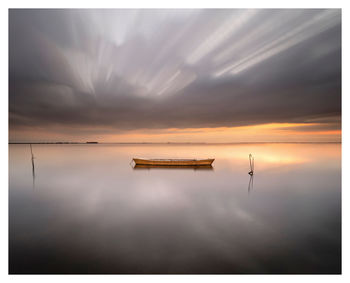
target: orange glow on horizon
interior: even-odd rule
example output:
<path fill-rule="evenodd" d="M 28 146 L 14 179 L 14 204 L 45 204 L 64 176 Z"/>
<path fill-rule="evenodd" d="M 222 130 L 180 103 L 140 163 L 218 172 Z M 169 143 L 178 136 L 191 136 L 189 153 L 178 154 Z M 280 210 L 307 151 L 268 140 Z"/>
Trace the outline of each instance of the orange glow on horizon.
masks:
<path fill-rule="evenodd" d="M 205 128 L 186 128 L 184 129 L 172 128 L 161 130 L 149 130 L 131 131 L 125 135 L 126 140 L 128 138 L 134 141 L 135 139 L 144 141 L 157 142 L 157 141 L 164 142 L 172 141 L 177 142 L 217 142 L 221 143 L 230 142 L 271 142 L 306 141 L 341 141 L 341 130 L 309 130 L 306 128 L 321 125 L 317 123 L 272 123 L 270 124 L 265 124 L 249 126 L 229 127 Z M 298 130 L 301 128 L 305 128 L 302 130 Z M 116 136 L 117 139 L 120 135 Z"/>
<path fill-rule="evenodd" d="M 264 124 L 247 126 L 231 127 L 201 128 L 187 128 L 181 129 L 177 128 L 159 129 L 145 129 L 125 131 L 114 133 L 109 129 L 101 130 L 99 127 L 99 133 L 95 134 L 93 128 L 89 130 L 87 134 L 80 135 L 66 134 L 64 127 L 53 132 L 49 132 L 44 130 L 30 130 L 14 132 L 10 132 L 10 141 L 21 141 L 25 140 L 34 141 L 85 141 L 90 140 L 102 142 L 196 142 L 219 143 L 242 142 L 341 142 L 341 130 L 323 130 L 321 126 L 327 126 L 326 124 L 314 123 L 271 123 L 269 124 Z M 28 137 L 36 137 L 36 139 L 29 139 Z"/>

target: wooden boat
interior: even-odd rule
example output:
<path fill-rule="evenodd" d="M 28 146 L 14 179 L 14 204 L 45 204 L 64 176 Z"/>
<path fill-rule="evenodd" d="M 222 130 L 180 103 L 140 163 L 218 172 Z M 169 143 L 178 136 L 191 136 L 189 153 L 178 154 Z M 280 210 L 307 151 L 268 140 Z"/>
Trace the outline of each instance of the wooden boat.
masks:
<path fill-rule="evenodd" d="M 209 166 L 213 163 L 214 159 L 149 159 L 137 158 L 133 158 L 133 162 L 134 161 L 136 165 L 146 165 L 165 166 Z"/>
<path fill-rule="evenodd" d="M 196 166 L 190 165 L 185 165 L 187 166 L 179 165 L 148 165 L 138 164 L 134 166 L 133 169 L 137 170 L 141 170 L 160 169 L 171 169 L 196 170 L 209 170 L 207 171 L 213 170 L 213 169 L 212 165 L 194 165 Z"/>

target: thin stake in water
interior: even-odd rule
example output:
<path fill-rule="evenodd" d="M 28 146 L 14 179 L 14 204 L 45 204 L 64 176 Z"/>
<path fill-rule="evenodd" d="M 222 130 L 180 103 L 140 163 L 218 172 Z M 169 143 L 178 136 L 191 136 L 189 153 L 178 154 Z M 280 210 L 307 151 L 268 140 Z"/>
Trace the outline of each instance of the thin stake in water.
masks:
<path fill-rule="evenodd" d="M 252 154 L 249 154 L 250 169 L 250 172 L 248 172 L 249 175 L 253 175 L 254 173 L 254 156 L 253 158 Z"/>
<path fill-rule="evenodd" d="M 32 171 L 33 181 L 33 185 L 34 187 L 35 173 L 35 169 L 34 158 L 35 158 L 32 151 L 32 146 L 30 143 L 31 156 L 33 157 L 31 158 L 32 164 Z"/>
<path fill-rule="evenodd" d="M 34 156 L 32 150 L 32 145 L 30 143 L 30 147 L 32 159 L 34 159 Z"/>

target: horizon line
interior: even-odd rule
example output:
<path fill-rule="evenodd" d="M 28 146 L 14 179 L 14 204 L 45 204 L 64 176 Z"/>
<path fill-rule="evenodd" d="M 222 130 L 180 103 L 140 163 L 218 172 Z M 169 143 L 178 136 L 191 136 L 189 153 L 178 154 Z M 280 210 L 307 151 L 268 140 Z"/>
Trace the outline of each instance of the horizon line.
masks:
<path fill-rule="evenodd" d="M 267 143 L 342 143 L 342 141 L 268 141 L 246 142 L 95 142 L 97 141 L 89 142 L 77 142 L 58 141 L 54 142 L 8 142 L 8 144 L 90 144 L 88 145 L 95 144 L 246 144 Z"/>

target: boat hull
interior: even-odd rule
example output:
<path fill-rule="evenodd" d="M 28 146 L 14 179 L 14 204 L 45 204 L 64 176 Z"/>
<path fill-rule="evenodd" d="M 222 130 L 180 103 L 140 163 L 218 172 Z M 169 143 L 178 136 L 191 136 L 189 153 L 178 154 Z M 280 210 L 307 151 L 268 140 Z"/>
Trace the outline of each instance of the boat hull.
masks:
<path fill-rule="evenodd" d="M 194 166 L 190 165 L 182 166 L 184 165 L 170 165 L 172 166 L 166 165 L 148 165 L 138 164 L 133 167 L 133 169 L 140 170 L 160 169 L 171 169 L 196 170 L 213 170 L 213 169 L 212 165 L 198 165 Z"/>
<path fill-rule="evenodd" d="M 133 158 L 133 162 L 134 161 L 136 165 L 145 165 L 164 166 L 209 166 L 213 163 L 214 159 L 163 159 L 149 159 Z"/>

